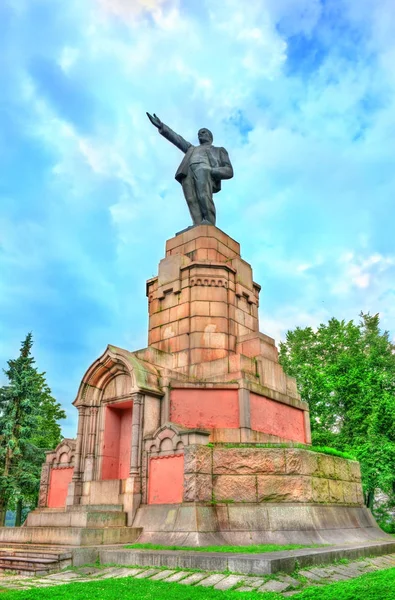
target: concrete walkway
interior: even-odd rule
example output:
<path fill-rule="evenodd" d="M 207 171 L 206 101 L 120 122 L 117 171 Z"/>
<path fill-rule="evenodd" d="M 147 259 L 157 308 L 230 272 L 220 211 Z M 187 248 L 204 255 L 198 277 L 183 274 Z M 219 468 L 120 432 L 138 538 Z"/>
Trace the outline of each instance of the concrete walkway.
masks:
<path fill-rule="evenodd" d="M 15 575 L 0 574 L 0 592 L 7 590 L 46 587 L 68 584 L 74 582 L 86 582 L 112 578 L 133 577 L 137 579 L 147 579 L 166 582 L 176 582 L 180 585 L 210 587 L 220 590 L 228 590 L 232 589 L 236 591 L 262 592 L 275 591 L 288 597 L 309 586 L 325 584 L 352 579 L 366 573 L 384 569 L 395 568 L 395 553 L 378 557 L 366 558 L 342 564 L 334 564 L 301 570 L 291 575 L 280 574 L 256 577 L 234 574 L 213 573 L 205 571 L 195 572 L 186 570 L 162 569 L 147 567 L 81 567 L 46 576 L 32 578 Z"/>

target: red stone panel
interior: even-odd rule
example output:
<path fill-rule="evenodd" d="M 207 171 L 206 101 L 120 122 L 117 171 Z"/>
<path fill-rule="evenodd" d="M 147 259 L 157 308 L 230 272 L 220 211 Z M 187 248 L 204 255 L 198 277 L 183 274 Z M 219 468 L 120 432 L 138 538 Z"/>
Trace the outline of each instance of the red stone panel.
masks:
<path fill-rule="evenodd" d="M 171 394 L 170 420 L 175 423 L 192 428 L 204 428 L 208 429 L 221 428 L 239 428 L 239 415 L 238 390 L 232 389 L 186 389 L 172 389 Z"/>
<path fill-rule="evenodd" d="M 148 504 L 168 504 L 181 503 L 183 500 L 184 474 L 184 455 L 170 456 L 151 458 L 149 466 L 148 496 Z"/>
<path fill-rule="evenodd" d="M 69 483 L 71 482 L 74 469 L 72 466 L 68 468 L 52 469 L 51 470 L 47 504 L 49 508 L 61 508 L 65 507 L 68 488 Z"/>
<path fill-rule="evenodd" d="M 251 393 L 250 396 L 251 422 L 251 429 L 265 433 L 278 436 L 285 439 L 304 443 L 306 441 L 303 410 Z"/>

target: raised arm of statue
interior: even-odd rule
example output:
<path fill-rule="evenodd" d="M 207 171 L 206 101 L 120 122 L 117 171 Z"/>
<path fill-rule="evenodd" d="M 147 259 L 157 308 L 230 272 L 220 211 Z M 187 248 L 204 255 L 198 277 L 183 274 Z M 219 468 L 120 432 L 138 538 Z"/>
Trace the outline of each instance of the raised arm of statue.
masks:
<path fill-rule="evenodd" d="M 151 116 L 147 111 L 147 115 L 152 124 L 158 129 L 159 133 L 178 148 L 185 154 L 192 145 L 181 136 L 175 132 L 160 120 L 155 113 Z"/>

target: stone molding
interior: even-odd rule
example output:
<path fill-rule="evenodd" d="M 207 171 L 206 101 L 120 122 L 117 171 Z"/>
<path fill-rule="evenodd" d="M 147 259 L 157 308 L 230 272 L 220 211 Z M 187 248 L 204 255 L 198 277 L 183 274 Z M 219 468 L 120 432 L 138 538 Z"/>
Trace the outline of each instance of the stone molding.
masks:
<path fill-rule="evenodd" d="M 46 464 L 49 464 L 52 469 L 54 467 L 59 468 L 63 467 L 66 468 L 71 466 L 74 464 L 76 448 L 76 439 L 64 438 L 58 445 L 54 451 L 46 452 Z"/>

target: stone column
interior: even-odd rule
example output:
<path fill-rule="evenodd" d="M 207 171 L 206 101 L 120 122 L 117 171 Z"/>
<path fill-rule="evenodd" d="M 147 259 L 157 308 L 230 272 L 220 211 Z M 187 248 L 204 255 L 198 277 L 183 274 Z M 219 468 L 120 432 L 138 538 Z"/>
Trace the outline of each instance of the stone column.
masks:
<path fill-rule="evenodd" d="M 95 456 L 95 447 L 96 435 L 97 425 L 98 407 L 96 406 L 89 409 L 90 415 L 90 428 L 89 433 L 88 452 L 88 456 Z"/>
<path fill-rule="evenodd" d="M 87 411 L 89 417 L 88 426 L 87 455 L 85 460 L 85 464 L 83 476 L 84 481 L 91 481 L 93 477 L 94 466 L 96 457 L 95 454 L 95 448 L 97 425 L 98 407 L 90 407 Z"/>
<path fill-rule="evenodd" d="M 87 407 L 83 406 L 78 407 L 79 416 L 78 423 L 76 447 L 74 469 L 72 480 L 68 487 L 68 494 L 66 500 L 66 506 L 76 505 L 80 503 L 80 499 L 82 494 L 81 467 L 82 459 L 84 428 L 85 428 L 85 422 Z"/>
<path fill-rule="evenodd" d="M 75 463 L 73 476 L 72 481 L 79 481 L 81 478 L 81 467 L 82 453 L 83 435 L 85 423 L 86 409 L 88 407 L 82 406 L 78 407 L 79 417 L 78 421 L 77 438 L 76 442 Z"/>
<path fill-rule="evenodd" d="M 308 410 L 304 411 L 304 415 L 305 435 L 305 443 L 307 444 L 311 444 L 312 442 L 311 430 L 310 419 L 310 414 Z"/>
<path fill-rule="evenodd" d="M 239 411 L 239 423 L 241 434 L 241 442 L 249 442 L 251 437 L 250 409 L 250 391 L 246 388 L 241 387 L 238 389 Z"/>
<path fill-rule="evenodd" d="M 141 429 L 142 413 L 143 395 L 139 393 L 132 394 L 133 403 L 132 426 L 131 452 L 130 463 L 130 476 L 135 476 L 140 474 L 140 447 Z"/>
<path fill-rule="evenodd" d="M 140 393 L 134 393 L 132 396 L 133 402 L 132 425 L 131 451 L 130 464 L 130 471 L 129 476 L 125 483 L 124 504 L 124 510 L 127 514 L 127 525 L 132 526 L 136 512 L 141 502 L 141 476 L 140 472 L 141 466 L 141 450 L 142 428 L 144 395 Z"/>
<path fill-rule="evenodd" d="M 39 500 L 38 504 L 39 508 L 43 508 L 47 506 L 48 498 L 49 484 L 51 465 L 45 462 L 42 467 L 41 477 L 40 482 L 39 496 Z"/>
<path fill-rule="evenodd" d="M 168 378 L 164 378 L 162 382 L 162 388 L 165 392 L 163 397 L 161 399 L 161 414 L 160 421 L 162 426 L 170 420 L 170 396 L 171 390 L 170 385 L 170 381 Z"/>

